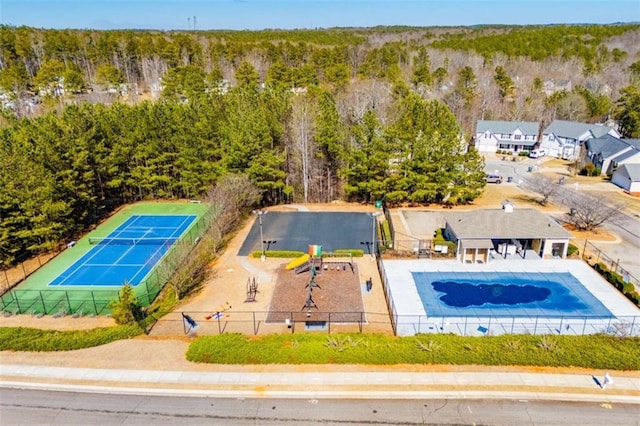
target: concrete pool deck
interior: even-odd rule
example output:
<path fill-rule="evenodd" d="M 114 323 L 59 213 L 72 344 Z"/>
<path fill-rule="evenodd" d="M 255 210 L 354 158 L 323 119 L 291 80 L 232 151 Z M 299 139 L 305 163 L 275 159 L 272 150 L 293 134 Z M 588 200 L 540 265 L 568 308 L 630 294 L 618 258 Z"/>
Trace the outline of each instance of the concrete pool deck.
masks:
<path fill-rule="evenodd" d="M 603 332 L 640 335 L 640 310 L 614 288 L 586 263 L 580 260 L 527 260 L 513 259 L 508 261 L 485 264 L 468 264 L 450 260 L 439 261 L 425 260 L 384 260 L 383 264 L 388 295 L 397 330 L 397 335 L 412 335 L 418 333 L 453 333 L 467 335 L 476 335 L 518 333 L 541 334 L 591 334 Z M 572 316 L 570 312 L 564 317 L 532 317 L 513 315 L 451 317 L 447 316 L 429 316 L 418 293 L 412 272 L 461 272 L 472 273 L 495 272 L 524 273 L 570 273 L 597 299 L 612 313 L 615 318 L 590 318 L 586 316 Z"/>

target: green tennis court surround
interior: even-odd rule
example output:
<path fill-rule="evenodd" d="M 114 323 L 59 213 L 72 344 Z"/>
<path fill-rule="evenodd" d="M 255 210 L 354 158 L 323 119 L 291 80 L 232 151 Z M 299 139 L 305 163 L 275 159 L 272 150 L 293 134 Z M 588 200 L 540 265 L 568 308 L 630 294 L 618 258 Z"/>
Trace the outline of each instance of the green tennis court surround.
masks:
<path fill-rule="evenodd" d="M 151 303 L 210 226 L 212 218 L 209 203 L 169 202 L 142 202 L 123 208 L 88 235 L 81 239 L 29 276 L 16 287 L 0 298 L 0 310 L 13 313 L 106 315 L 110 313 L 107 306 L 110 300 L 118 297 L 118 292 L 124 281 L 135 284 L 136 295 L 145 307 Z M 179 217 L 183 226 L 156 220 L 160 217 Z"/>

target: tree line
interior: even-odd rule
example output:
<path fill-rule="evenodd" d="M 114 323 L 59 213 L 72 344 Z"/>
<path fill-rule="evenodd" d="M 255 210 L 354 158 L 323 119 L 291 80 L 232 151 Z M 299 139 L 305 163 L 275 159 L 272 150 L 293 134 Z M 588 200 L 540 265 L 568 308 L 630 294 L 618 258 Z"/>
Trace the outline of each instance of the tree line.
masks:
<path fill-rule="evenodd" d="M 8 265 L 21 255 L 46 250 L 62 241 L 69 240 L 122 204 L 145 199 L 200 198 L 223 177 L 232 174 L 246 176 L 259 189 L 262 205 L 290 202 L 327 202 L 337 199 L 366 202 L 386 197 L 387 202 L 440 203 L 458 204 L 469 202 L 479 195 L 483 186 L 483 162 L 475 152 L 467 152 L 460 127 L 447 107 L 438 101 L 428 101 L 413 93 L 399 90 L 393 101 L 394 118 L 388 125 L 381 122 L 372 108 L 365 111 L 361 120 L 354 122 L 340 114 L 332 93 L 318 89 L 297 95 L 279 86 L 259 90 L 250 78 L 246 83 L 222 93 L 202 94 L 189 98 L 188 102 L 168 99 L 153 103 L 103 105 L 86 103 L 66 106 L 62 110 L 31 118 L 5 117 L 0 133 L 0 250 L 3 265 Z"/>
<path fill-rule="evenodd" d="M 5 109 L 0 119 L 0 265 L 10 265 L 20 256 L 45 250 L 82 232 L 121 204 L 148 198 L 199 198 L 225 175 L 244 175 L 259 189 L 262 205 L 286 202 L 326 202 L 338 199 L 369 202 L 383 198 L 390 202 L 461 204 L 478 197 L 483 187 L 482 159 L 465 148 L 478 119 L 526 120 L 548 122 L 555 118 L 594 122 L 614 116 L 626 137 L 640 136 L 640 73 L 639 46 L 633 42 L 640 32 L 639 25 L 617 26 L 571 26 L 565 34 L 562 27 L 446 29 L 387 28 L 249 32 L 184 32 L 53 30 L 0 26 L 0 96 L 16 105 Z M 532 51 L 544 38 L 570 37 L 566 51 L 549 49 L 553 56 L 541 56 Z M 95 97 L 102 90 L 119 88 L 139 86 L 146 95 L 155 85 L 158 95 L 151 103 L 131 89 L 128 96 Z M 574 54 L 584 38 L 586 48 L 600 52 L 596 68 Z M 38 91 L 45 105 L 33 114 L 20 109 Z M 548 77 L 573 79 L 573 87 L 547 90 Z M 505 39 L 519 48 L 505 53 Z"/>
<path fill-rule="evenodd" d="M 4 102 L 20 115 L 34 115 L 69 102 L 92 102 L 109 103 L 120 100 L 137 103 L 151 95 L 155 100 L 168 93 L 174 95 L 177 80 L 200 92 L 235 86 L 238 73 L 251 67 L 260 84 L 278 83 L 293 89 L 313 86 L 328 90 L 335 96 L 353 96 L 359 83 L 366 81 L 378 92 L 386 90 L 386 86 L 402 82 L 424 97 L 446 102 L 466 132 L 472 133 L 477 119 L 510 119 L 547 122 L 555 118 L 580 121 L 599 122 L 617 113 L 616 104 L 622 89 L 637 82 L 640 69 L 640 52 L 637 41 L 640 24 L 622 25 L 568 25 L 513 27 L 505 26 L 434 28 L 386 27 L 363 29 L 232 31 L 139 31 L 47 30 L 24 27 L 0 26 L 0 95 L 9 100 Z M 28 98 L 39 93 L 41 103 L 36 105 Z M 185 74 L 187 68 L 198 72 Z"/>

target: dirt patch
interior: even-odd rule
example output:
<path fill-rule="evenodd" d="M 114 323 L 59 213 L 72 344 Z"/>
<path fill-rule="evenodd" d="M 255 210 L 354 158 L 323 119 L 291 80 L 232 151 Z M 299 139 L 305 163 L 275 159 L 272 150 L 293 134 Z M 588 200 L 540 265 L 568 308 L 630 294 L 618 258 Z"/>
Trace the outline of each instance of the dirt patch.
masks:
<path fill-rule="evenodd" d="M 582 231 L 577 229 L 571 224 L 566 223 L 562 225 L 566 229 L 577 239 L 581 240 L 596 241 L 608 241 L 615 242 L 618 238 L 614 234 L 610 233 L 603 229 L 597 229 L 590 231 Z"/>
<path fill-rule="evenodd" d="M 4 271 L 0 271 L 0 291 L 3 291 L 14 286 L 44 265 L 50 260 L 56 256 L 59 252 L 50 252 L 48 253 L 39 254 L 20 263 L 14 267 Z"/>
<path fill-rule="evenodd" d="M 361 286 L 359 280 L 358 265 L 347 261 L 332 260 L 317 264 L 317 273 L 312 283 L 312 273 L 308 271 L 297 274 L 292 270 L 285 270 L 283 265 L 277 272 L 277 280 L 267 317 L 266 322 L 284 322 L 287 317 L 299 322 L 310 321 L 335 322 L 359 322 L 362 318 L 361 314 L 364 310 Z M 309 298 L 309 285 L 312 290 Z"/>

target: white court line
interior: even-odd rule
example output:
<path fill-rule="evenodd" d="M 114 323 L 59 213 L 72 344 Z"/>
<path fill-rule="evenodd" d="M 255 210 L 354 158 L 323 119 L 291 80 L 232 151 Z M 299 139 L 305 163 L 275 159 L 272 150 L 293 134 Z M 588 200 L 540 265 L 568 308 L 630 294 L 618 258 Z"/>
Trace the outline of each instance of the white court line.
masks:
<path fill-rule="evenodd" d="M 168 247 L 166 252 L 155 262 L 145 276 L 142 277 L 140 281 L 141 282 L 151 273 L 173 245 L 176 243 L 178 238 L 187 231 L 188 227 L 182 230 L 178 236 L 174 238 L 174 234 L 179 231 L 183 224 L 188 221 L 195 222 L 194 216 L 196 218 L 198 217 L 195 215 L 187 215 L 183 221 L 177 226 L 172 234 L 167 239 L 176 238 L 176 242 L 172 243 L 172 245 Z M 153 253 L 149 259 L 153 259 L 155 255 L 159 252 L 164 245 L 160 245 Z M 140 268 L 140 270 L 131 278 L 132 282 L 144 268 Z"/>
<path fill-rule="evenodd" d="M 84 266 L 88 266 L 92 265 L 89 262 L 104 249 L 107 245 L 102 246 L 102 247 L 98 244 L 97 250 L 88 258 L 84 260 L 82 264 L 78 265 L 74 270 L 59 283 L 54 286 L 67 285 L 66 281 L 70 278 Z M 138 217 L 132 216 L 119 226 L 127 225 L 123 229 L 117 232 L 116 236 L 120 235 L 123 232 L 130 226 L 126 223 L 133 218 L 135 218 L 132 222 L 136 221 Z M 88 252 L 84 254 L 92 253 L 91 252 L 97 248 L 95 247 Z M 53 281 L 62 276 L 62 275 L 57 276 Z M 65 272 L 69 269 L 67 269 L 63 272 Z M 75 265 L 75 263 L 72 265 L 71 266 Z"/>
<path fill-rule="evenodd" d="M 144 264 L 91 264 L 86 266 L 97 267 L 116 267 L 120 266 L 129 267 L 142 267 L 146 265 Z"/>
<path fill-rule="evenodd" d="M 90 257 L 85 260 L 74 269 L 67 275 L 60 274 L 53 281 L 62 277 L 62 281 L 54 286 L 70 285 L 66 282 L 84 266 L 107 266 L 111 267 L 124 266 L 129 267 L 134 266 L 139 267 L 138 272 L 130 279 L 132 280 L 142 271 L 147 264 L 119 264 L 118 262 L 122 259 L 133 249 L 134 245 L 129 248 L 113 263 L 109 264 L 95 263 L 90 262 L 103 251 L 108 244 L 103 245 L 105 246 L 95 247 L 91 250 L 95 250 Z M 197 215 L 184 215 L 187 217 L 176 227 L 160 227 L 138 226 L 134 224 L 144 216 L 149 217 L 153 216 L 168 217 L 172 217 L 177 215 L 133 215 L 120 225 L 125 227 L 121 229 L 116 228 L 117 232 L 115 234 L 111 233 L 105 238 L 119 238 L 125 232 L 135 229 L 144 229 L 147 231 L 139 238 L 143 238 L 155 229 L 175 229 L 169 238 L 172 238 L 173 236 L 187 220 L 197 217 Z M 162 246 L 152 253 L 151 259 L 156 255 Z M 155 266 L 162 258 L 162 257 L 153 265 Z M 187 230 L 185 228 L 181 234 Z"/>
<path fill-rule="evenodd" d="M 128 230 L 131 229 L 170 229 L 175 230 L 176 228 L 175 226 L 171 227 L 153 226 L 154 227 L 144 226 L 131 226 L 127 228 Z"/>

